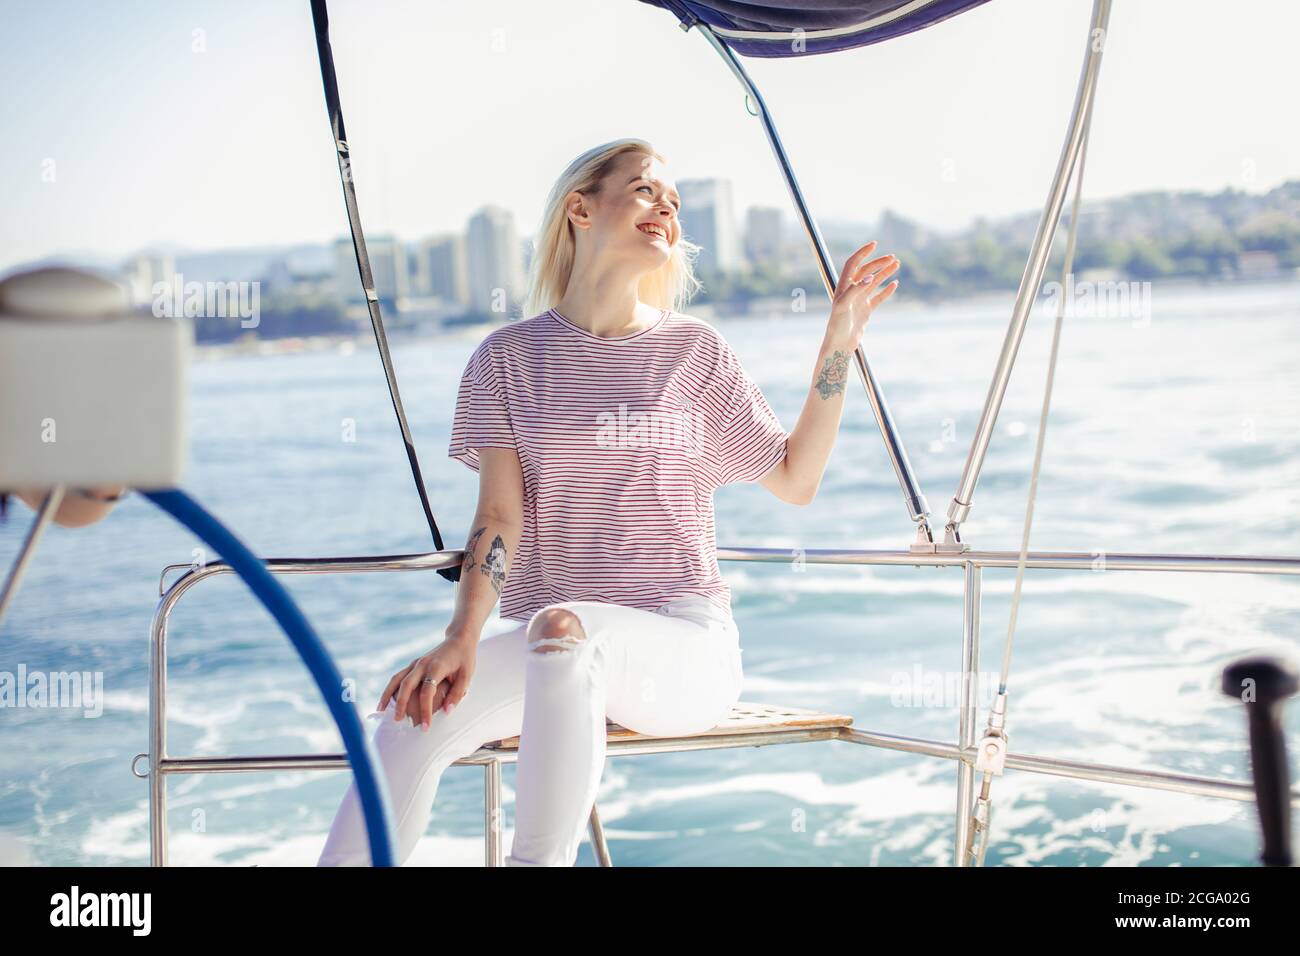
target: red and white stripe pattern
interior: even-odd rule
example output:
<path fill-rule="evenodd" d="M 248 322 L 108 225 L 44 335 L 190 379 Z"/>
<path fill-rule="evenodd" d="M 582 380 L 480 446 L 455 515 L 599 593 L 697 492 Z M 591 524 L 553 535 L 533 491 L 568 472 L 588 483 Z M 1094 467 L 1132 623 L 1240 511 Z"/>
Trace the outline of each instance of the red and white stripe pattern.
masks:
<path fill-rule="evenodd" d="M 729 612 L 731 591 L 722 579 L 716 557 L 713 491 L 731 482 L 757 482 L 785 457 L 787 436 L 772 408 L 721 334 L 705 321 L 666 309 L 644 330 L 615 338 L 599 338 L 552 310 L 492 330 L 471 355 L 460 382 L 448 455 L 479 471 L 478 447 L 515 448 L 524 482 L 524 528 L 500 598 L 500 617 L 524 621 L 543 606 L 564 601 L 599 601 L 653 610 L 676 598 L 699 595 Z"/>

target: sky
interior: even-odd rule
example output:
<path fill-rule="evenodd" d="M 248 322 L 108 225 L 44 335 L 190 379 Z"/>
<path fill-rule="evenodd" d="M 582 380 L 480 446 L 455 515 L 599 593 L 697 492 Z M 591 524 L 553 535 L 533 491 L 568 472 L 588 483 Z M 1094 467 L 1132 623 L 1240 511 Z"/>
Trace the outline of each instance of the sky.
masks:
<path fill-rule="evenodd" d="M 324 104 L 307 0 L 0 1 L 0 125 L 7 139 L 0 157 L 0 269 L 51 255 L 123 256 L 159 243 L 199 251 L 334 240 L 348 231 Z M 702 36 L 681 31 L 671 13 L 633 0 L 330 0 L 331 31 L 365 229 L 410 239 L 457 230 L 485 203 L 512 209 L 522 236 L 532 234 L 552 182 L 574 156 L 594 145 L 629 135 L 649 139 L 666 157 L 672 178 L 729 177 L 739 214 L 751 204 L 792 208 L 758 120 L 746 111 L 740 86 Z M 886 208 L 943 231 L 961 228 L 977 218 L 1041 209 L 1057 161 L 1084 52 L 1092 0 L 994 0 L 913 35 L 851 51 L 787 60 L 744 60 L 770 106 L 813 213 L 820 219 L 872 221 Z M 1263 191 L 1300 175 L 1300 126 L 1292 99 L 1300 78 L 1293 38 L 1300 34 L 1300 4 L 1248 0 L 1229 6 L 1207 0 L 1115 0 L 1102 68 L 1084 185 L 1084 201 L 1151 189 Z"/>

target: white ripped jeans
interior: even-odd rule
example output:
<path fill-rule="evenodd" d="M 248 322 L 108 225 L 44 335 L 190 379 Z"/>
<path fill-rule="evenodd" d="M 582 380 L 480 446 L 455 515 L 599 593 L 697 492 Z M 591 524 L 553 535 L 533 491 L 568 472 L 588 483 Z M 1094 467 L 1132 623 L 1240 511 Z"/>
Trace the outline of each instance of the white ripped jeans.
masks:
<path fill-rule="evenodd" d="M 651 736 L 671 736 L 701 732 L 720 724 L 739 697 L 743 680 L 738 629 L 729 612 L 696 595 L 674 600 L 654 611 L 600 602 L 564 602 L 548 606 L 574 612 L 586 637 L 580 641 L 539 650 L 529 641 L 529 623 L 479 641 L 470 690 L 450 715 L 436 710 L 427 733 L 407 720 L 393 721 L 396 703 L 391 701 L 373 738 L 391 797 L 399 865 L 407 860 L 426 829 L 442 772 L 489 741 L 520 735 L 516 774 L 515 832 L 506 866 L 573 866 L 605 766 L 607 717 L 627 729 Z M 370 865 L 370 853 L 354 782 L 340 805 L 317 865 Z"/>

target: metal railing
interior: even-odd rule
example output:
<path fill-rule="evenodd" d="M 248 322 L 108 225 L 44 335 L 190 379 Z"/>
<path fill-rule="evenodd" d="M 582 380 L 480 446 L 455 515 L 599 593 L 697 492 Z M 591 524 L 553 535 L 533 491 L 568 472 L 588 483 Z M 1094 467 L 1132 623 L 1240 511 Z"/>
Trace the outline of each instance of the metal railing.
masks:
<path fill-rule="evenodd" d="M 1019 552 L 969 550 L 960 554 L 883 550 L 719 548 L 718 560 L 788 563 L 795 557 L 808 564 L 949 567 L 963 568 L 963 625 L 961 649 L 961 688 L 956 742 L 869 731 L 855 727 L 796 729 L 774 733 L 727 734 L 608 742 L 607 754 L 616 756 L 834 740 L 958 761 L 955 865 L 964 866 L 975 777 L 977 703 L 974 685 L 978 670 L 982 568 L 1015 568 Z M 344 753 L 270 756 L 177 757 L 166 754 L 167 637 L 170 614 L 182 596 L 205 579 L 232 571 L 222 562 L 202 566 L 174 565 L 163 570 L 161 597 L 151 624 L 149 715 L 150 751 L 133 759 L 133 773 L 148 778 L 151 864 L 167 864 L 166 778 L 172 774 L 348 769 Z M 1030 551 L 1025 568 L 1095 571 L 1100 554 L 1105 571 L 1166 571 L 1300 575 L 1300 558 L 1201 554 L 1158 554 Z M 1121 767 L 1011 751 L 1006 759 L 1007 768 L 1063 777 L 1243 801 L 1255 799 L 1251 783 L 1156 770 Z M 424 554 L 341 558 L 269 559 L 266 566 L 274 573 L 305 574 L 434 570 L 460 563 L 463 551 L 445 551 Z M 485 772 L 485 851 L 487 865 L 501 865 L 501 765 L 518 759 L 516 750 L 497 750 L 488 745 L 454 763 L 482 766 Z M 593 844 L 602 863 L 608 864 L 608 850 L 594 810 L 591 822 Z M 167 587 L 167 572 L 184 568 L 187 572 Z M 150 758 L 147 774 L 135 769 L 141 757 Z M 1292 792 L 1291 805 L 1300 807 L 1300 793 Z"/>

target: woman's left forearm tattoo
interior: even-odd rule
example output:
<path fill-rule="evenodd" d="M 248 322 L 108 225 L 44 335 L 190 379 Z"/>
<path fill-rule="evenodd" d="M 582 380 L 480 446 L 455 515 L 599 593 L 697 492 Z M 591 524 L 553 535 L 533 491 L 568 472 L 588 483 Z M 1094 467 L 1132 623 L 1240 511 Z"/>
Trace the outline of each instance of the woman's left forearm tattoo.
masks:
<path fill-rule="evenodd" d="M 472 534 L 466 547 L 462 564 L 462 575 L 471 571 L 476 567 L 489 578 L 496 592 L 500 595 L 506 576 L 506 548 L 500 535 L 495 536 L 486 556 L 480 561 L 476 560 L 475 550 L 480 539 L 486 530 L 486 526 L 478 529 Z"/>
<path fill-rule="evenodd" d="M 487 527 L 481 527 L 472 534 L 465 548 L 462 566 L 462 574 L 470 572 L 476 566 L 475 555 L 475 549 L 479 540 Z"/>
<path fill-rule="evenodd" d="M 815 386 L 823 399 L 827 399 L 844 391 L 847 375 L 848 362 L 847 353 L 841 350 L 835 350 L 826 360 L 825 364 L 821 370 Z"/>
<path fill-rule="evenodd" d="M 480 565 L 481 571 L 488 576 L 494 588 L 499 595 L 502 589 L 506 576 L 506 550 L 502 538 L 498 535 L 494 539 L 486 557 Z"/>

